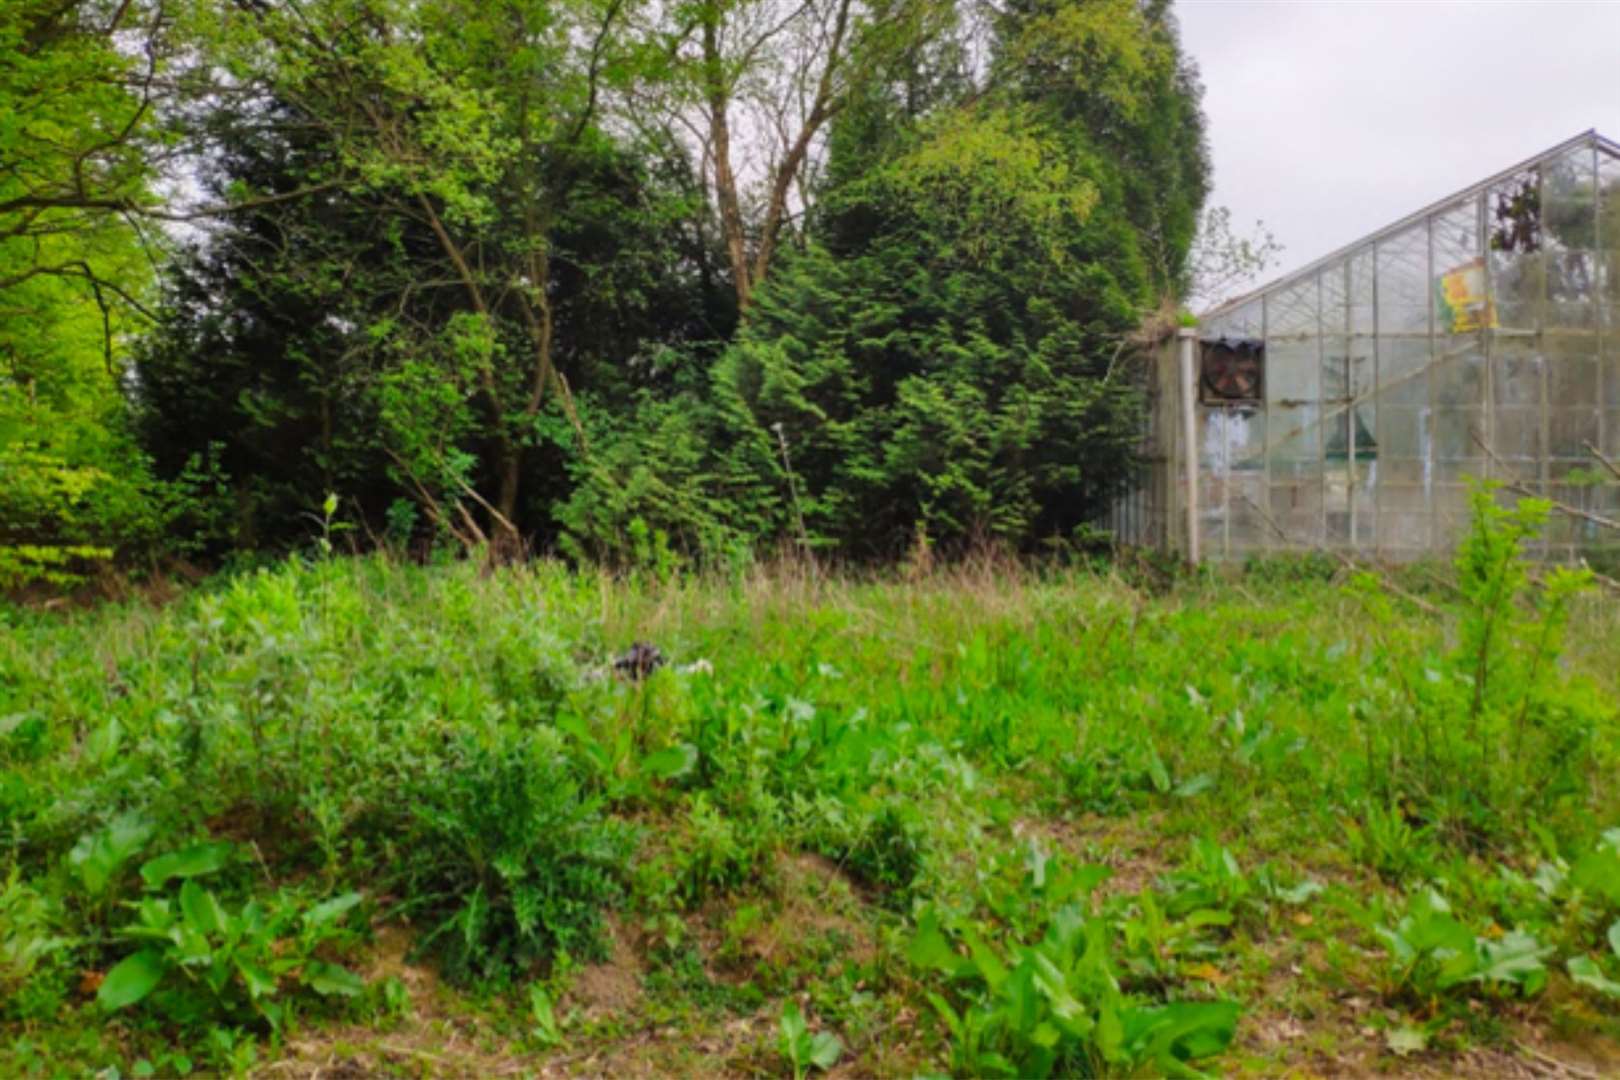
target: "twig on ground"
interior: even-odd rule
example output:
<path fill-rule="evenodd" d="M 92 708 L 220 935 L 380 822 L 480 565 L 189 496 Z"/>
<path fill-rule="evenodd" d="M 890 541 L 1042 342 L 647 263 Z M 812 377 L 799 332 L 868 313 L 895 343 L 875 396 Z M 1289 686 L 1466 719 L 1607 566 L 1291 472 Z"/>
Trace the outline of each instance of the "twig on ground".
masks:
<path fill-rule="evenodd" d="M 1599 1073 L 1582 1066 L 1555 1058 L 1522 1041 L 1517 1041 L 1514 1046 L 1523 1054 L 1544 1067 L 1553 1070 L 1549 1075 L 1571 1078 L 1575 1080 L 1599 1080 Z"/>

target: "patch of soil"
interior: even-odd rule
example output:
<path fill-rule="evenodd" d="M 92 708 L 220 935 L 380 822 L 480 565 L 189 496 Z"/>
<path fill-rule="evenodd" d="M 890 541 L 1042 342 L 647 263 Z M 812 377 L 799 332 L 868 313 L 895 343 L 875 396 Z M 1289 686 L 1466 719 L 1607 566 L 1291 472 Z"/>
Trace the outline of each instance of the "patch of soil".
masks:
<path fill-rule="evenodd" d="M 377 929 L 375 946 L 360 974 L 370 983 L 396 977 L 408 990 L 412 1014 L 389 1029 L 349 1024 L 297 1031 L 282 1045 L 283 1056 L 254 1070 L 254 1076 L 316 1080 L 402 1076 L 467 1077 L 501 1077 L 532 1073 L 535 1059 L 489 1031 L 473 1009 L 459 1001 L 453 991 L 443 986 L 432 968 L 407 961 L 413 942 L 409 929 L 393 924 Z"/>
<path fill-rule="evenodd" d="M 678 1026 L 646 1027 L 627 1036 L 574 1053 L 564 1050 L 546 1060 L 537 1073 L 542 1077 L 650 1078 L 672 1076 L 760 1075 L 763 1051 L 775 1039 L 776 1021 L 769 1004 L 749 1016 L 735 1017 L 712 1024 L 691 1017 Z"/>
<path fill-rule="evenodd" d="M 609 918 L 607 928 L 611 949 L 607 961 L 582 968 L 576 974 L 565 998 L 565 1007 L 578 1007 L 590 1021 L 628 1015 L 641 1001 L 643 964 L 634 947 L 631 934 L 618 918 Z"/>
<path fill-rule="evenodd" d="M 852 943 L 846 957 L 849 962 L 862 965 L 871 962 L 876 950 L 873 929 L 861 916 L 862 900 L 856 888 L 837 863 L 819 854 L 801 853 L 779 855 L 776 863 L 777 889 L 782 908 L 769 927 L 771 940 L 762 943 L 769 951 L 763 954 L 767 959 L 777 950 L 789 950 L 813 936 L 841 935 Z"/>
<path fill-rule="evenodd" d="M 1171 864 L 1162 857 L 1163 835 L 1159 827 L 1158 815 L 1114 817 L 1087 814 L 1077 819 L 1026 818 L 1013 823 L 1012 831 L 1015 838 L 1031 838 L 1062 851 L 1079 862 L 1107 866 L 1112 872 L 1097 891 L 1104 896 L 1137 894 L 1170 870 Z"/>

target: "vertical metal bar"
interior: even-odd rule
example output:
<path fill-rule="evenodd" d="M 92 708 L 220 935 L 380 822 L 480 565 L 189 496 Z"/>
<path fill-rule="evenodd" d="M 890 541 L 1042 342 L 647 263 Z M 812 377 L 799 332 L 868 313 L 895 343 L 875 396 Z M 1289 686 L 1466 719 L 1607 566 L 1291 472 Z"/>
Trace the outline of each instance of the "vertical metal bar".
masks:
<path fill-rule="evenodd" d="M 1356 484 L 1357 474 L 1356 425 L 1355 421 L 1354 350 L 1352 346 L 1354 295 L 1354 253 L 1344 263 L 1344 315 L 1345 417 L 1347 440 L 1346 498 L 1348 503 L 1348 528 L 1347 545 L 1351 550 L 1355 549 L 1357 533 Z"/>
<path fill-rule="evenodd" d="M 1489 324 L 1496 297 L 1489 236 L 1489 201 L 1492 188 L 1485 188 L 1476 197 L 1476 238 L 1481 265 L 1485 307 L 1478 332 L 1484 372 L 1484 398 L 1480 436 L 1485 445 L 1495 452 L 1495 384 L 1493 340 L 1494 333 Z M 1493 458 L 1487 454 L 1483 465 L 1487 480 L 1493 475 Z"/>
<path fill-rule="evenodd" d="M 1178 337 L 1182 407 L 1182 432 L 1184 444 L 1184 473 L 1186 488 L 1187 559 L 1195 567 L 1201 560 L 1198 512 L 1198 456 L 1196 452 L 1196 432 L 1194 362 L 1194 348 L 1197 337 L 1196 329 L 1183 327 L 1178 330 Z"/>
<path fill-rule="evenodd" d="M 1597 425 L 1596 432 L 1598 449 L 1604 450 L 1608 448 L 1607 435 L 1608 403 L 1606 382 L 1608 362 L 1605 331 L 1610 314 L 1604 293 L 1599 287 L 1608 273 L 1620 273 L 1620 265 L 1610 266 L 1604 250 L 1603 222 L 1604 198 L 1602 168 L 1604 156 L 1595 137 L 1591 143 L 1594 219 L 1593 249 L 1594 271 L 1591 277 L 1593 293 L 1590 299 L 1593 309 L 1595 328 Z"/>
<path fill-rule="evenodd" d="M 1381 319 L 1379 280 L 1380 251 L 1378 242 L 1371 244 L 1371 269 L 1370 278 L 1371 300 L 1371 319 L 1373 350 L 1373 382 L 1374 392 L 1371 396 L 1374 413 L 1374 440 L 1375 454 L 1380 452 L 1377 431 L 1384 404 L 1382 400 L 1383 392 L 1381 361 L 1383 330 Z M 1381 519 L 1380 510 L 1381 492 L 1376 482 L 1372 486 L 1372 497 L 1370 501 L 1372 516 L 1371 530 L 1374 550 L 1378 550 L 1380 543 L 1379 528 Z M 1377 457 L 1371 469 L 1376 481 Z"/>
<path fill-rule="evenodd" d="M 1437 427 L 1435 413 L 1435 368 L 1437 351 L 1436 298 L 1433 291 L 1437 288 L 1434 243 L 1434 227 L 1436 212 L 1429 215 L 1425 220 L 1426 252 L 1426 276 L 1425 280 L 1429 354 L 1425 366 L 1427 405 L 1420 437 L 1422 441 L 1422 477 L 1425 513 L 1424 521 L 1425 547 L 1431 552 L 1436 545 L 1436 520 L 1433 485 L 1435 431 Z"/>
<path fill-rule="evenodd" d="M 1269 331 L 1269 310 L 1271 296 L 1269 292 L 1261 296 L 1261 321 L 1260 336 L 1262 344 L 1261 367 L 1262 396 L 1259 409 L 1263 424 L 1262 447 L 1262 489 L 1261 494 L 1267 515 L 1275 515 L 1271 498 L 1272 484 L 1271 471 L 1272 441 L 1274 429 L 1272 421 L 1272 383 L 1269 370 L 1271 350 Z M 1273 543 L 1288 543 L 1285 539 L 1272 536 L 1269 528 L 1264 534 L 1266 538 L 1264 544 L 1269 549 Z"/>
<path fill-rule="evenodd" d="M 1534 325 L 1538 370 L 1539 417 L 1538 421 L 1537 474 L 1540 495 L 1546 496 L 1550 492 L 1551 470 L 1550 466 L 1551 424 L 1549 395 L 1550 369 L 1553 359 L 1547 346 L 1546 322 L 1551 300 L 1547 273 L 1544 265 L 1538 275 L 1540 282 Z M 1548 258 L 1546 230 L 1546 186 L 1544 169 L 1538 165 L 1535 170 L 1538 222 L 1543 233 L 1537 255 L 1545 262 Z M 1547 529 L 1542 529 L 1536 544 L 1544 558 L 1550 552 L 1551 542 Z"/>
<path fill-rule="evenodd" d="M 1222 538 L 1221 553 L 1223 560 L 1230 561 L 1232 554 L 1232 497 L 1231 440 L 1231 418 L 1235 407 L 1229 404 L 1218 405 L 1221 418 L 1220 432 L 1221 438 L 1220 468 L 1222 507 Z"/>
<path fill-rule="evenodd" d="M 1317 347 L 1316 372 L 1318 387 L 1315 401 L 1316 409 L 1317 468 L 1314 483 L 1318 504 L 1316 543 L 1322 545 L 1327 544 L 1327 474 L 1325 453 L 1326 439 L 1325 355 L 1324 310 L 1324 271 L 1315 275 L 1315 338 Z"/>

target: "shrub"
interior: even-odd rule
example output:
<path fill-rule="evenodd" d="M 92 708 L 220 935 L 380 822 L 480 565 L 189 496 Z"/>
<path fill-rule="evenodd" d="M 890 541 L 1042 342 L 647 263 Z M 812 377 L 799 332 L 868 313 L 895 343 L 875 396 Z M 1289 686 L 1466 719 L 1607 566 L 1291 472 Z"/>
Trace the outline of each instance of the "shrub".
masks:
<path fill-rule="evenodd" d="M 1400 806 L 1415 825 L 1432 827 L 1474 848 L 1498 846 L 1530 821 L 1580 831 L 1594 763 L 1593 735 L 1608 708 L 1592 685 L 1569 677 L 1559 668 L 1571 601 L 1592 581 L 1589 570 L 1558 567 L 1534 574 L 1526 549 L 1546 521 L 1551 504 L 1526 497 L 1510 509 L 1498 505 L 1492 486 L 1481 484 L 1472 494 L 1473 521 L 1455 556 L 1462 602 L 1455 646 L 1443 655 L 1426 654 L 1411 641 L 1380 640 L 1380 661 L 1391 673 L 1389 697 L 1355 702 L 1351 712 L 1359 716 L 1369 789 L 1390 808 Z M 1392 626 L 1392 613 L 1368 575 L 1362 575 L 1357 586 L 1369 600 L 1378 626 Z"/>
<path fill-rule="evenodd" d="M 555 738 L 546 731 L 505 731 L 488 747 L 465 741 L 452 751 L 448 765 L 415 790 L 414 826 L 400 869 L 403 909 L 430 927 L 418 949 L 437 953 L 451 979 L 505 980 L 562 952 L 591 959 L 602 955 L 602 911 L 621 898 L 620 875 L 633 850 L 632 835 L 624 824 L 602 819 L 598 801 L 584 799 Z"/>
<path fill-rule="evenodd" d="M 317 950 L 345 937 L 342 917 L 362 900 L 355 892 L 312 905 L 296 893 L 285 890 L 232 907 L 189 877 L 170 895 L 146 895 L 136 907 L 137 920 L 120 931 L 120 938 L 139 946 L 108 971 L 98 990 L 97 1001 L 109 1012 L 144 1003 L 185 1026 L 199 1027 L 221 1022 L 282 1029 L 294 1004 L 306 999 L 355 997 L 365 986 L 349 969 L 318 957 Z"/>

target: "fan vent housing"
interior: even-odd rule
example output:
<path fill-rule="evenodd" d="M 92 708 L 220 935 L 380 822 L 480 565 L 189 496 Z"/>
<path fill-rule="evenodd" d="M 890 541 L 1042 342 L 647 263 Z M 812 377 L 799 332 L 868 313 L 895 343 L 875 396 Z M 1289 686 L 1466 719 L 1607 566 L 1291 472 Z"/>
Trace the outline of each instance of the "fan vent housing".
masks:
<path fill-rule="evenodd" d="M 1260 404 L 1264 399 L 1264 341 L 1256 339 L 1223 338 L 1202 342 L 1200 397 L 1205 404 Z"/>

